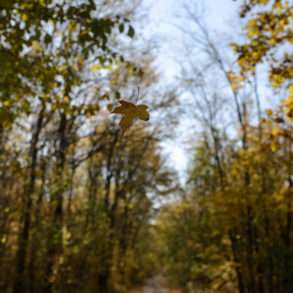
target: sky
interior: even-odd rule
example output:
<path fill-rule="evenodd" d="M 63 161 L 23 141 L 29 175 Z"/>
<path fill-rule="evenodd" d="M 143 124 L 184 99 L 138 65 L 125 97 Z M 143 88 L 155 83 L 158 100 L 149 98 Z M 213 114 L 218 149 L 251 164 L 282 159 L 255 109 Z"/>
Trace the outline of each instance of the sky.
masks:
<path fill-rule="evenodd" d="M 234 25 L 238 20 L 238 15 L 239 3 L 232 0 L 146 0 L 146 4 L 150 9 L 149 17 L 150 21 L 148 25 L 147 33 L 151 39 L 159 39 L 160 48 L 158 51 L 158 68 L 161 75 L 167 84 L 175 80 L 178 69 L 178 65 L 175 60 L 177 45 L 181 43 L 184 35 L 175 28 L 175 24 L 180 25 L 182 22 L 182 9 L 185 1 L 190 5 L 196 5 L 203 4 L 204 10 L 204 17 L 208 26 L 212 31 L 227 34 L 234 34 Z M 190 159 L 181 138 L 184 136 L 180 127 L 177 131 L 177 139 L 163 143 L 163 147 L 165 152 L 171 160 L 171 165 L 176 168 L 183 183 L 184 182 Z"/>
<path fill-rule="evenodd" d="M 226 29 L 229 25 L 226 21 L 230 21 L 232 17 L 236 18 L 239 5 L 236 1 L 230 0 L 171 0 L 146 0 L 146 4 L 150 3 L 151 9 L 150 13 L 157 28 L 160 28 L 156 25 L 160 25 L 161 29 L 166 26 L 168 31 L 168 23 L 173 23 L 176 16 L 184 5 L 184 2 L 193 5 L 192 2 L 196 5 L 200 3 L 205 7 L 207 19 L 210 25 L 214 26 L 214 28 L 221 29 L 221 28 Z"/>

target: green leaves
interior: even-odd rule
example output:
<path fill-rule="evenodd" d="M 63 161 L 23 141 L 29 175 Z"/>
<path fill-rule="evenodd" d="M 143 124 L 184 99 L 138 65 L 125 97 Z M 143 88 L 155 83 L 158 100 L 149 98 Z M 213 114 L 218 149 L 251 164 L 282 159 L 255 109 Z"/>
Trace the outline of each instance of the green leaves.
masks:
<path fill-rule="evenodd" d="M 123 116 L 119 124 L 123 131 L 125 131 L 132 125 L 136 118 L 144 121 L 148 121 L 150 117 L 148 110 L 147 111 L 148 106 L 143 104 L 139 105 L 136 105 L 130 102 L 122 100 L 119 101 L 121 105 L 115 108 L 112 112 L 112 113 L 117 114 L 119 114 Z"/>

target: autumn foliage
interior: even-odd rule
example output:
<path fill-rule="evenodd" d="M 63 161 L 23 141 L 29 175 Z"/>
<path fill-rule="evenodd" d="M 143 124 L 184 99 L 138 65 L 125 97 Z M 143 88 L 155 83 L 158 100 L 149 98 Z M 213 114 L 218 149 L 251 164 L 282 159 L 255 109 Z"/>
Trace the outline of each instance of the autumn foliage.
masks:
<path fill-rule="evenodd" d="M 180 31 L 187 40 L 185 51 L 177 52 L 180 68 L 172 85 L 166 83 L 156 64 L 157 51 L 150 46 L 139 29 L 143 1 L 99 1 L 7 0 L 0 2 L 0 239 L 0 292 L 57 292 L 76 292 L 121 293 L 141 291 L 147 280 L 164 280 L 164 286 L 184 292 L 292 293 L 293 289 L 293 123 L 292 3 L 284 0 L 264 1 L 258 0 L 242 1 L 239 7 L 242 35 L 218 42 L 203 20 L 201 14 L 185 5 L 187 25 Z M 174 145 L 183 139 L 189 163 L 186 170 L 179 170 L 173 153 L 167 155 L 168 144 Z"/>

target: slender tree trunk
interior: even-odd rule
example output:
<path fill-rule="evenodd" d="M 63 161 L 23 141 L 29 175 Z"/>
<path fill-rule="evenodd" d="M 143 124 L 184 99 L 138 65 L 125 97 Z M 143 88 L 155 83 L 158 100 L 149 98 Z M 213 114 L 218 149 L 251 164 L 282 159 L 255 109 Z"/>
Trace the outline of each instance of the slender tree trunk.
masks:
<path fill-rule="evenodd" d="M 38 234 L 41 227 L 42 226 L 41 215 L 42 204 L 45 186 L 46 174 L 46 163 L 44 160 L 42 163 L 41 171 L 42 169 L 41 187 L 38 193 L 39 194 L 36 202 L 36 206 L 34 210 L 35 216 L 35 230 L 33 234 L 32 233 L 31 248 L 29 262 L 28 273 L 28 277 L 30 285 L 30 290 L 32 293 L 37 292 L 37 287 L 35 283 L 36 275 L 36 265 L 35 265 L 37 257 L 37 251 L 41 248 L 39 247 L 38 246 Z"/>
<path fill-rule="evenodd" d="M 241 263 L 239 257 L 239 251 L 237 247 L 237 239 L 236 239 L 234 234 L 230 231 L 229 233 L 229 237 L 231 242 L 232 253 L 234 262 L 236 265 L 235 269 L 237 278 L 238 286 L 239 293 L 244 293 L 246 292 L 245 289 L 243 275 L 241 269 Z"/>
<path fill-rule="evenodd" d="M 114 136 L 110 146 L 109 151 L 107 155 L 106 172 L 107 172 L 105 185 L 104 204 L 104 208 L 108 218 L 109 222 L 109 230 L 110 234 L 108 240 L 108 246 L 102 257 L 102 269 L 98 275 L 98 284 L 99 292 L 104 293 L 110 293 L 109 281 L 111 276 L 111 270 L 113 254 L 114 244 L 115 215 L 116 210 L 115 207 L 115 202 L 112 206 L 110 202 L 111 183 L 114 175 L 114 171 L 112 170 L 113 160 L 115 153 L 115 148 L 118 141 L 119 136 L 119 132 L 115 131 Z"/>
<path fill-rule="evenodd" d="M 25 281 L 26 260 L 29 243 L 29 236 L 31 225 L 31 219 L 32 203 L 33 199 L 32 196 L 34 192 L 35 187 L 36 173 L 37 163 L 38 149 L 37 145 L 39 140 L 39 136 L 42 128 L 45 109 L 45 106 L 43 105 L 38 117 L 32 136 L 30 147 L 30 171 L 29 180 L 25 188 L 23 200 L 23 209 L 21 218 L 21 222 L 18 241 L 18 247 L 16 255 L 16 273 L 14 287 L 13 291 L 16 293 L 20 292 L 24 292 L 28 287 Z"/>
<path fill-rule="evenodd" d="M 51 200 L 53 211 L 51 227 L 49 228 L 48 247 L 48 260 L 46 272 L 46 281 L 45 292 L 53 292 L 57 284 L 56 277 L 58 276 L 59 264 L 59 258 L 62 252 L 63 245 L 62 240 L 63 211 L 64 176 L 63 174 L 65 165 L 67 144 L 66 137 L 67 122 L 67 118 L 65 113 L 61 113 L 61 114 L 58 132 L 59 138 L 59 144 L 57 152 L 56 179 L 57 190 L 52 196 Z"/>

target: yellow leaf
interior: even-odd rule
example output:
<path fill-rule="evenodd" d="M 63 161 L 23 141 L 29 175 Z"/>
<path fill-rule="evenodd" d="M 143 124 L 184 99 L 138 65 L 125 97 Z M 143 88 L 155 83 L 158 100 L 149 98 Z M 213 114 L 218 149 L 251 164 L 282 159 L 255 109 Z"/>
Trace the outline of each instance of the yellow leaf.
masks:
<path fill-rule="evenodd" d="M 127 130 L 132 124 L 136 118 L 141 120 L 148 121 L 150 117 L 148 112 L 147 110 L 148 106 L 146 105 L 136 105 L 130 102 L 122 100 L 120 100 L 120 106 L 117 107 L 113 109 L 112 113 L 117 114 L 123 115 L 123 116 L 119 124 L 123 131 Z"/>
<path fill-rule="evenodd" d="M 267 109 L 266 112 L 269 117 L 271 117 L 273 115 L 273 111 L 271 109 Z"/>
<path fill-rule="evenodd" d="M 277 143 L 274 139 L 273 142 L 271 144 L 271 148 L 272 152 L 276 152 L 277 150 Z"/>
<path fill-rule="evenodd" d="M 134 118 L 131 116 L 125 116 L 120 120 L 119 125 L 121 127 L 123 131 L 125 131 L 132 125 Z"/>
<path fill-rule="evenodd" d="M 258 3 L 262 5 L 266 5 L 268 2 L 268 0 L 258 0 Z"/>
<path fill-rule="evenodd" d="M 73 21 L 70 21 L 68 27 L 70 33 L 72 33 L 76 31 L 77 27 L 77 23 Z"/>
<path fill-rule="evenodd" d="M 21 19 L 25 22 L 29 19 L 28 15 L 24 13 L 21 15 Z"/>
<path fill-rule="evenodd" d="M 138 105 L 136 108 L 136 112 L 139 119 L 146 121 L 150 120 L 149 119 L 149 114 L 147 110 L 148 106 L 144 105 Z"/>

